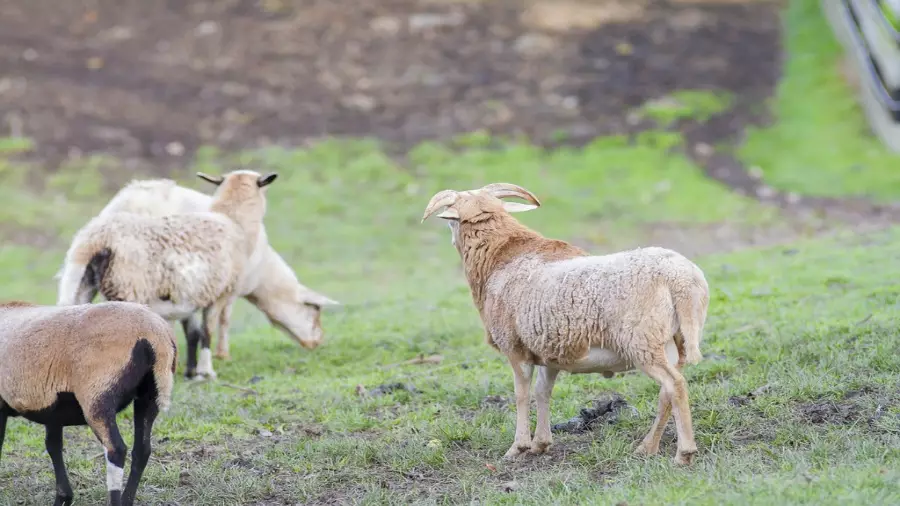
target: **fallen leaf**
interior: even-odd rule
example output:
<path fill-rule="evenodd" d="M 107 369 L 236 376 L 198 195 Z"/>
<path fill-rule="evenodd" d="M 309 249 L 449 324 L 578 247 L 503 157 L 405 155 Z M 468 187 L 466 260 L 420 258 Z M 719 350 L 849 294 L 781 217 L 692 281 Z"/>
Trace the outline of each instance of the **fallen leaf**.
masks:
<path fill-rule="evenodd" d="M 490 471 L 492 472 L 496 472 L 496 467 L 489 463 L 485 463 L 485 467 Z"/>

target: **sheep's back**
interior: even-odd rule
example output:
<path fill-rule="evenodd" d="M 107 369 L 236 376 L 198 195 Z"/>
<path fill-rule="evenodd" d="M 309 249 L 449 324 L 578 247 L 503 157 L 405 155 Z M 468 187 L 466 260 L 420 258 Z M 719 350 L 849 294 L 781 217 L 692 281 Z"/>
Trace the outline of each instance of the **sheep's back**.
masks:
<path fill-rule="evenodd" d="M 647 248 L 599 256 L 582 256 L 548 263 L 537 256 L 523 256 L 497 271 L 489 280 L 486 307 L 494 312 L 489 318 L 495 328 L 490 329 L 495 341 L 500 340 L 511 346 L 520 342 L 522 346 L 546 360 L 568 363 L 584 356 L 593 345 L 626 352 L 636 332 L 668 339 L 674 331 L 674 309 L 670 287 L 672 278 L 681 275 L 676 266 L 689 261 L 677 253 L 661 248 Z"/>
<path fill-rule="evenodd" d="M 134 301 L 146 304 L 162 299 L 175 302 L 192 301 L 202 307 L 211 303 L 224 291 L 235 284 L 242 273 L 246 260 L 241 252 L 242 233 L 238 227 L 225 217 L 216 213 L 192 213 L 172 215 L 156 218 L 124 214 L 111 215 L 102 225 L 106 239 L 105 244 L 113 254 L 101 285 L 101 292 L 109 299 Z"/>

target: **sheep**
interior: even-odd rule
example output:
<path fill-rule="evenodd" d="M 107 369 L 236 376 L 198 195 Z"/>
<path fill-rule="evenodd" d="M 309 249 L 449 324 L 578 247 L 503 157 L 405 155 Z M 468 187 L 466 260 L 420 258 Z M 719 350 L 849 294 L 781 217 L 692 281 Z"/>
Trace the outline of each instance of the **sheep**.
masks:
<path fill-rule="evenodd" d="M 159 413 L 168 411 L 171 402 L 177 358 L 176 338 L 171 325 L 144 305 L 130 302 L 111 302 L 66 306 L 43 306 L 27 302 L 15 301 L 0 305 L 0 455 L 2 451 L 8 417 L 20 417 L 45 426 L 45 447 L 52 461 L 56 482 L 55 506 L 72 505 L 73 495 L 62 453 L 64 427 L 88 425 L 102 445 L 106 459 L 109 505 L 131 506 L 134 502 L 137 488 L 150 457 L 152 427 Z M 116 415 L 134 403 L 134 441 L 130 474 L 123 490 L 124 466 L 127 449 L 116 422 Z"/>
<path fill-rule="evenodd" d="M 260 230 L 256 253 L 252 256 L 245 269 L 245 275 L 237 291 L 238 295 L 245 298 L 265 314 L 272 325 L 281 330 L 305 349 L 314 349 L 322 342 L 323 332 L 320 322 L 321 307 L 339 305 L 336 301 L 308 288 L 299 282 L 294 272 L 284 260 L 268 243 L 264 225 Z M 212 202 L 212 196 L 179 185 L 172 179 L 155 179 L 151 180 L 133 180 L 122 188 L 97 215 L 105 217 L 114 213 L 127 212 L 159 217 L 182 213 L 208 211 Z M 229 311 L 223 311 L 219 322 L 217 347 L 215 357 L 222 359 L 229 359 L 228 327 Z M 185 334 L 203 332 L 198 314 L 194 314 L 181 321 Z M 62 270 L 54 278 L 58 280 Z"/>
<path fill-rule="evenodd" d="M 188 355 L 185 376 L 196 379 L 215 378 L 210 349 L 211 328 L 223 312 L 228 313 L 237 296 L 236 292 L 249 261 L 255 253 L 266 207 L 265 193 L 278 174 L 272 173 L 265 176 L 250 170 L 238 170 L 219 177 L 198 173 L 201 178 L 218 186 L 209 211 L 154 217 L 131 213 L 113 213 L 93 218 L 76 235 L 66 254 L 64 267 L 59 282 L 57 305 L 88 303 L 100 292 L 108 300 L 124 300 L 143 303 L 169 321 L 184 320 L 202 310 L 202 325 L 187 328 Z M 197 354 L 198 340 L 202 348 L 198 365 Z"/>
<path fill-rule="evenodd" d="M 636 449 L 635 454 L 650 455 L 658 454 L 660 439 L 670 412 L 674 412 L 677 435 L 676 465 L 689 465 L 696 451 L 686 382 L 680 371 L 685 363 L 696 364 L 703 358 L 699 348 L 709 300 L 708 284 L 700 268 L 677 252 L 657 247 L 641 248 L 602 256 L 591 256 L 584 250 L 563 241 L 546 238 L 517 221 L 510 213 L 533 210 L 541 205 L 534 193 L 510 183 L 494 183 L 477 190 L 463 191 L 444 190 L 434 195 L 427 206 L 422 221 L 443 209 L 437 216 L 448 221 L 454 245 L 460 255 L 470 290 L 484 327 L 486 342 L 506 356 L 513 371 L 517 413 L 515 441 L 504 456 L 508 460 L 525 452 L 543 454 L 552 442 L 549 421 L 549 402 L 557 373 L 602 373 L 606 376 L 638 368 L 661 385 L 657 416 L 645 438 Z M 533 440 L 529 431 L 529 397 L 534 366 L 538 371 L 535 389 L 537 421 Z M 522 198 L 531 204 L 500 201 L 510 197 Z"/>

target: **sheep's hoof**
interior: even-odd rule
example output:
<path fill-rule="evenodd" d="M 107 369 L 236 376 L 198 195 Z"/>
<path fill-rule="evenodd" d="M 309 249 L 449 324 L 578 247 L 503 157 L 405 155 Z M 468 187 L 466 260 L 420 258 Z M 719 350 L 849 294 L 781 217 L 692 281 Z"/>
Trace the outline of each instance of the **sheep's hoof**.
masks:
<path fill-rule="evenodd" d="M 208 381 L 215 380 L 217 376 L 215 372 L 211 371 L 212 372 L 197 372 L 191 379 L 195 381 Z"/>
<path fill-rule="evenodd" d="M 527 452 L 534 455 L 539 455 L 545 453 L 551 445 L 553 443 L 550 441 L 533 441 L 531 447 Z"/>
<path fill-rule="evenodd" d="M 676 465 L 683 466 L 687 466 L 691 465 L 695 454 L 696 454 L 697 450 L 696 449 L 691 451 L 686 450 L 678 451 L 674 459 L 673 460 Z"/>
<path fill-rule="evenodd" d="M 633 454 L 637 456 L 650 456 L 658 454 L 659 449 L 658 445 L 654 447 L 649 447 L 646 443 L 642 442 L 642 443 L 638 445 L 636 449 L 634 450 Z"/>
<path fill-rule="evenodd" d="M 530 442 L 521 444 L 515 442 L 512 447 L 504 454 L 503 459 L 506 460 L 511 460 L 516 458 L 521 455 L 525 452 L 530 450 L 531 446 Z"/>

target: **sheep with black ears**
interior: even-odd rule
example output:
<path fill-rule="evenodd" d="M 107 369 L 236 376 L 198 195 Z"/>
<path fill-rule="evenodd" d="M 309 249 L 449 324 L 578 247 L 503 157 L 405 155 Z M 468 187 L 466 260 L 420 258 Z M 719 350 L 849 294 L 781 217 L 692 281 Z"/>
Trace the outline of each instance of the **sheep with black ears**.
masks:
<path fill-rule="evenodd" d="M 274 172 L 265 176 L 250 170 L 238 170 L 219 177 L 197 173 L 202 179 L 217 185 L 209 211 L 155 217 L 129 213 L 114 213 L 93 218 L 75 236 L 66 255 L 65 264 L 59 282 L 58 305 L 90 303 L 99 291 L 107 300 L 122 300 L 143 303 L 168 320 L 186 320 L 199 310 L 203 313 L 203 329 L 191 328 L 187 331 L 188 351 L 186 377 L 215 378 L 210 347 L 211 327 L 235 301 L 240 283 L 249 263 L 259 246 L 259 237 L 266 208 L 265 190 L 277 176 Z M 197 359 L 198 343 L 202 346 L 199 363 Z"/>
<path fill-rule="evenodd" d="M 45 445 L 52 462 L 56 479 L 56 506 L 71 505 L 73 496 L 62 454 L 64 427 L 88 425 L 103 446 L 107 462 L 107 485 L 110 506 L 133 505 L 139 482 L 150 457 L 152 426 L 158 414 L 167 411 L 171 402 L 177 356 L 175 336 L 171 325 L 144 305 L 127 302 L 111 302 L 70 306 L 41 306 L 25 302 L 0 303 L 0 454 L 2 449 L 8 417 L 22 417 L 46 427 Z M 130 474 L 123 491 L 124 465 L 127 450 L 116 422 L 116 414 L 134 402 L 134 444 Z"/>
<path fill-rule="evenodd" d="M 339 303 L 301 284 L 293 270 L 277 252 L 269 245 L 265 226 L 261 226 L 257 248 L 246 266 L 243 278 L 237 290 L 238 295 L 244 297 L 266 315 L 271 324 L 282 331 L 306 349 L 314 349 L 322 342 L 324 334 L 320 322 L 321 308 Z M 209 211 L 213 200 L 211 196 L 189 188 L 180 186 L 172 179 L 154 179 L 150 180 L 133 180 L 118 191 L 97 215 L 102 216 L 125 212 L 160 217 L 173 214 Z M 226 359 L 230 356 L 228 339 L 230 310 L 222 311 L 218 327 L 218 335 L 215 357 Z M 181 322 L 185 334 L 194 333 L 202 336 L 202 323 L 197 312 Z"/>
<path fill-rule="evenodd" d="M 636 452 L 649 455 L 658 453 L 660 439 L 670 412 L 674 412 L 677 434 L 676 464 L 690 464 L 697 449 L 694 438 L 686 382 L 680 371 L 684 363 L 696 364 L 703 358 L 699 348 L 708 307 L 709 291 L 703 272 L 694 263 L 672 250 L 654 247 L 596 256 L 563 241 L 548 239 L 518 222 L 510 213 L 528 211 L 541 206 L 537 198 L 526 189 L 509 183 L 494 183 L 477 190 L 463 191 L 445 190 L 434 195 L 426 208 L 422 221 L 435 214 L 448 221 L 452 234 L 452 241 L 461 256 L 473 299 L 485 328 L 488 343 L 506 355 L 513 370 L 517 413 L 515 441 L 504 457 L 512 458 L 526 451 L 537 454 L 546 451 L 552 441 L 549 419 L 549 400 L 558 372 L 611 374 L 638 368 L 661 385 L 657 418 Z M 529 399 L 533 367 L 539 368 L 536 389 L 537 423 L 533 439 L 529 430 Z M 522 198 L 531 204 L 500 201 L 510 197 Z"/>

